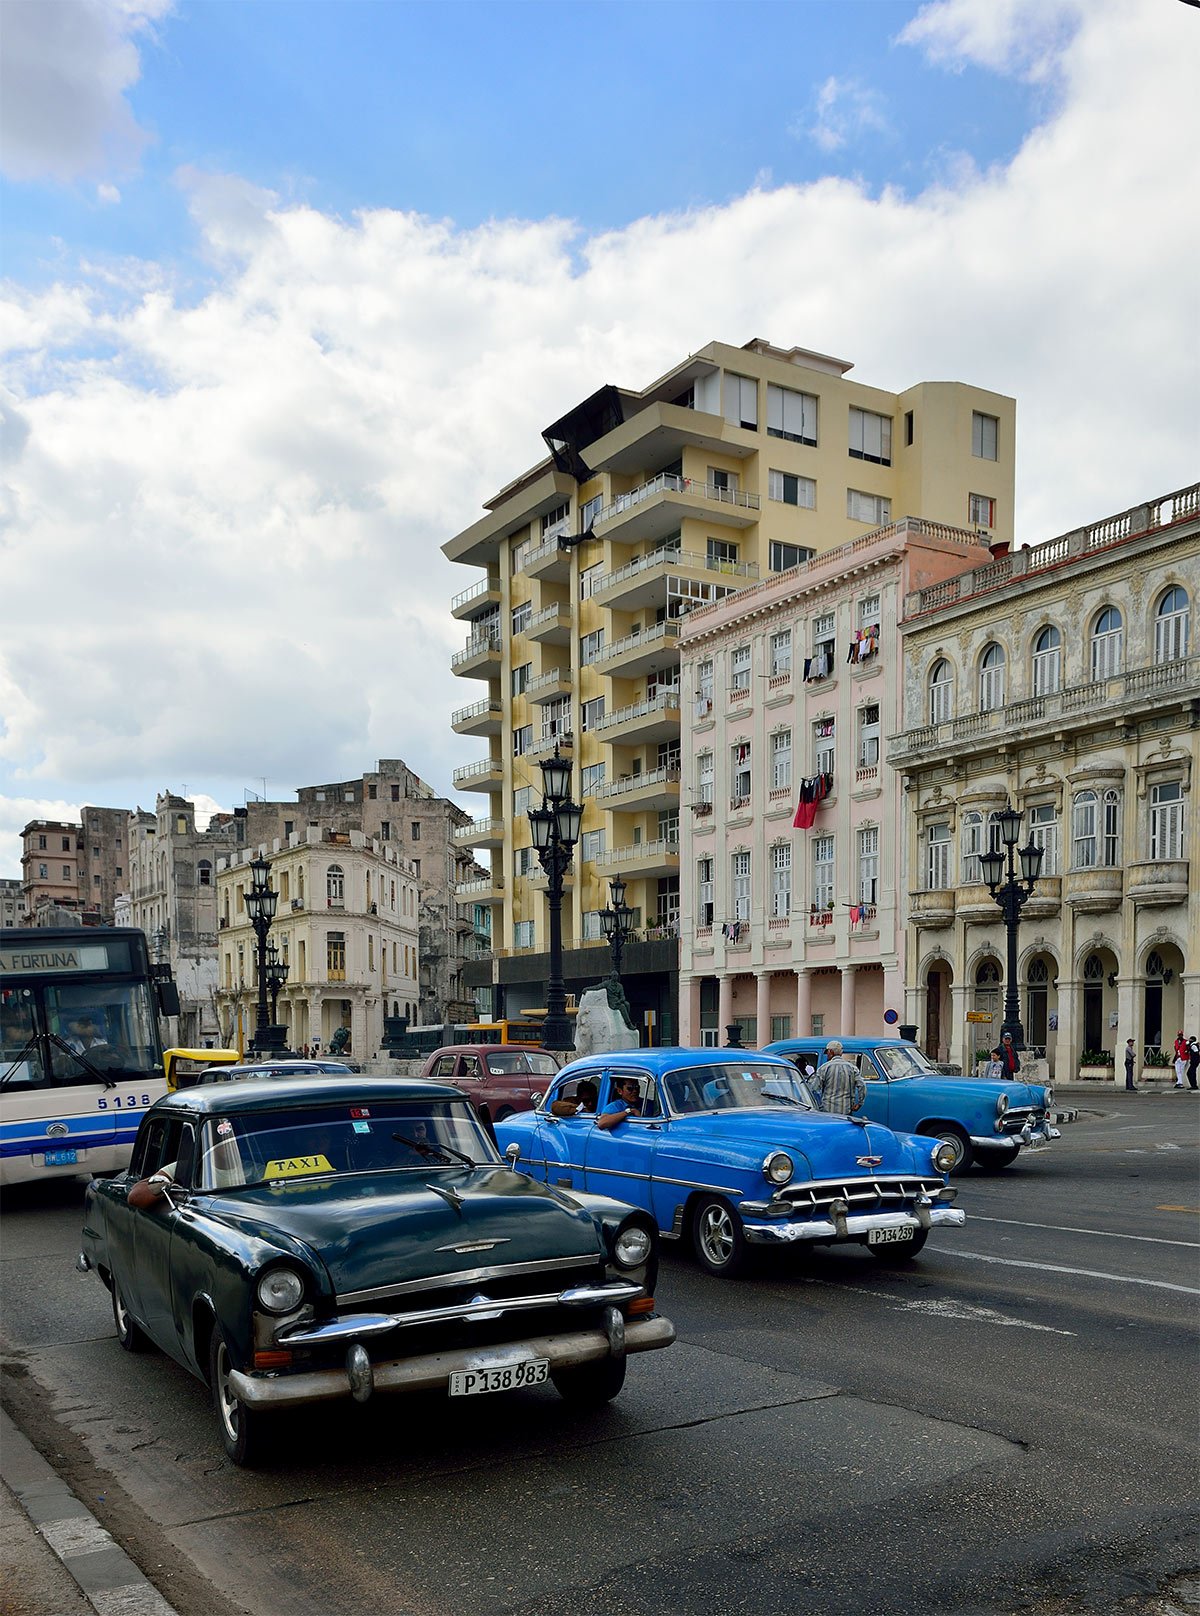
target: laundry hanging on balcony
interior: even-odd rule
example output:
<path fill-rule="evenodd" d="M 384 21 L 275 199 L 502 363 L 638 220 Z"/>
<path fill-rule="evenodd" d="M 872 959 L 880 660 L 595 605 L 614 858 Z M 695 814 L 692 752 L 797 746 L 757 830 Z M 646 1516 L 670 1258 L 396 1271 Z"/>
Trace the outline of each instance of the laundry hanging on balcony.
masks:
<path fill-rule="evenodd" d="M 828 652 L 822 651 L 817 654 L 804 660 L 803 677 L 805 681 L 812 681 L 822 679 L 828 676 L 831 670 L 831 658 Z"/>
<path fill-rule="evenodd" d="M 829 795 L 833 787 L 833 777 L 831 773 L 822 773 L 800 781 L 799 799 L 793 821 L 793 828 L 811 828 L 814 823 L 817 810 L 821 802 Z"/>
<path fill-rule="evenodd" d="M 879 624 L 858 629 L 849 644 L 847 661 L 851 663 L 864 661 L 877 652 L 879 639 Z"/>

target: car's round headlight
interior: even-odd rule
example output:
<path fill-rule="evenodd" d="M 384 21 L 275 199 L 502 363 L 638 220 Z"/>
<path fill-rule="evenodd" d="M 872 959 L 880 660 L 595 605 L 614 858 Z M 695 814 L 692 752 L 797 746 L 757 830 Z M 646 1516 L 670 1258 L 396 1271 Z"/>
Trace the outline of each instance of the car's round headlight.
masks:
<path fill-rule="evenodd" d="M 794 1172 L 794 1162 L 786 1152 L 778 1151 L 768 1156 L 763 1163 L 763 1173 L 770 1183 L 777 1185 L 783 1185 L 789 1182 Z"/>
<path fill-rule="evenodd" d="M 996 1113 L 997 1119 L 1002 1118 L 1006 1113 L 1009 1108 L 1010 1101 L 1007 1093 L 1002 1093 L 997 1097 L 996 1108 Z"/>
<path fill-rule="evenodd" d="M 630 1225 L 621 1230 L 615 1242 L 614 1251 L 615 1260 L 621 1265 L 630 1268 L 638 1267 L 645 1263 L 651 1252 L 651 1237 L 645 1229 L 637 1225 Z"/>
<path fill-rule="evenodd" d="M 1053 1084 L 1047 1084 L 1044 1088 L 1044 1104 L 1047 1109 L 1054 1107 L 1055 1099 Z"/>
<path fill-rule="evenodd" d="M 298 1307 L 304 1295 L 304 1282 L 299 1273 L 288 1267 L 274 1267 L 259 1279 L 256 1293 L 259 1306 L 266 1311 L 274 1313 L 286 1313 Z"/>
<path fill-rule="evenodd" d="M 953 1168 L 959 1158 L 959 1150 L 955 1144 L 943 1140 L 935 1146 L 932 1156 L 932 1160 L 935 1167 L 939 1172 L 946 1173 Z"/>

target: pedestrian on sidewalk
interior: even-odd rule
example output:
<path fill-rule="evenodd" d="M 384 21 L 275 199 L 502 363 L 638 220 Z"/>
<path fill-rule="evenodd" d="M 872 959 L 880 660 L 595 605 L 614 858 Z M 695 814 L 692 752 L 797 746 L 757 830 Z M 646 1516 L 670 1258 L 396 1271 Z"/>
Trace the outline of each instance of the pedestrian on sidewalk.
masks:
<path fill-rule="evenodd" d="M 1175 1088 L 1182 1090 L 1185 1086 L 1185 1078 L 1187 1070 L 1189 1051 L 1188 1043 L 1181 1029 L 1174 1043 Z"/>
<path fill-rule="evenodd" d="M 1194 1092 L 1198 1087 L 1198 1067 L 1200 1067 L 1200 1040 L 1194 1034 L 1188 1041 L 1188 1056 L 1187 1075 L 1189 1086 Z"/>
<path fill-rule="evenodd" d="M 1019 1054 L 1013 1042 L 1011 1033 L 1004 1031 L 1000 1048 L 1000 1055 L 1004 1068 L 1005 1078 L 1011 1080 L 1016 1079 L 1020 1063 Z"/>
<path fill-rule="evenodd" d="M 1124 1053 L 1125 1077 L 1125 1087 L 1127 1091 L 1136 1092 L 1134 1075 L 1136 1060 L 1136 1051 L 1134 1039 L 1132 1037 L 1127 1040 Z"/>

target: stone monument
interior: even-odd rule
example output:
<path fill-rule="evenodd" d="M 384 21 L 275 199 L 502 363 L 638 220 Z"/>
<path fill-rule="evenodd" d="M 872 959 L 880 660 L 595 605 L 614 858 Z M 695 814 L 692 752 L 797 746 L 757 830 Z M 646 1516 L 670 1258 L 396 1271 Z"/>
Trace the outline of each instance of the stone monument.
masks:
<path fill-rule="evenodd" d="M 637 1048 L 640 1041 L 637 1033 L 627 1022 L 620 1009 L 612 1006 L 606 985 L 586 990 L 581 996 L 575 1021 L 575 1055 L 580 1056 Z"/>

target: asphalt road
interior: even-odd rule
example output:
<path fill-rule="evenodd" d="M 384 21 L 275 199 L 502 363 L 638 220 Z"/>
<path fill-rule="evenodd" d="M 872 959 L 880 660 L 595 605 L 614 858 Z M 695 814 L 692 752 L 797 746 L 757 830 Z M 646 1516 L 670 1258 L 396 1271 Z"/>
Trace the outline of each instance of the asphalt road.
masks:
<path fill-rule="evenodd" d="M 439 1397 L 316 1410 L 294 1420 L 279 1467 L 264 1474 L 238 1472 L 224 1460 L 204 1389 L 165 1358 L 121 1353 L 100 1282 L 75 1274 L 79 1187 L 6 1195 L 0 1283 L 7 1408 L 183 1616 L 494 1616 L 719 1616 L 1036 1613 L 1187 1611 L 1200 1556 L 1196 1535 L 1200 1098 L 1172 1094 L 1111 1100 L 1067 1127 L 1059 1144 L 1000 1175 L 960 1179 L 967 1227 L 937 1233 L 911 1268 L 889 1270 L 863 1251 L 769 1254 L 743 1282 L 718 1282 L 674 1254 L 665 1261 L 659 1300 L 680 1331 L 676 1347 L 632 1361 L 623 1396 L 600 1414 L 572 1413 L 548 1389 L 453 1404 Z"/>

